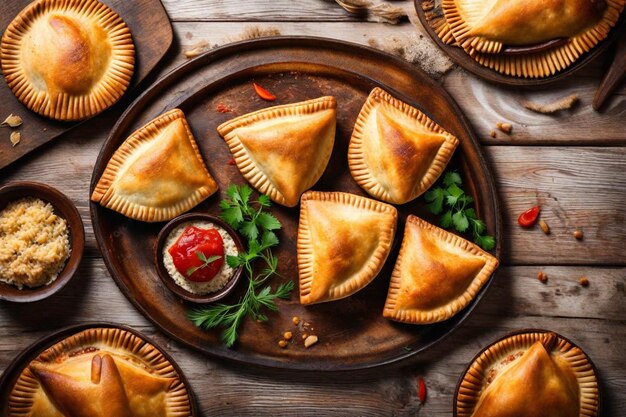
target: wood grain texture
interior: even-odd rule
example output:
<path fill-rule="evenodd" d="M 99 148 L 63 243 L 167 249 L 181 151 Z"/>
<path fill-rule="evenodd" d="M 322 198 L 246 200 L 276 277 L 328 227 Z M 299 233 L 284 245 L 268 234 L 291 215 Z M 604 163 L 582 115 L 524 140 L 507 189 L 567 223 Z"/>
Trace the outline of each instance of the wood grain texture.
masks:
<path fill-rule="evenodd" d="M 546 285 L 535 279 L 537 267 L 505 267 L 477 310 L 464 326 L 434 349 L 426 352 L 399 368 L 376 373 L 335 374 L 331 377 L 317 373 L 294 373 L 239 367 L 226 362 L 216 361 L 182 347 L 154 330 L 123 296 L 108 275 L 101 259 L 85 259 L 74 281 L 58 294 L 36 305 L 47 314 L 40 316 L 32 315 L 32 306 L 0 305 L 0 372 L 21 349 L 54 329 L 91 320 L 106 320 L 127 324 L 153 338 L 174 357 L 190 381 L 204 415 L 270 416 L 315 415 L 395 415 L 399 416 L 420 415 L 448 416 L 451 410 L 454 385 L 467 363 L 484 346 L 507 332 L 524 327 L 549 328 L 571 338 L 587 352 L 598 367 L 609 410 L 616 416 L 626 412 L 626 403 L 620 393 L 626 388 L 626 375 L 623 371 L 623 344 L 626 340 L 624 317 L 626 313 L 626 268 L 552 267 L 543 268 L 550 277 Z M 421 407 L 416 395 L 416 379 L 419 375 L 424 377 L 428 387 L 428 401 Z M 587 274 L 592 284 L 587 288 L 580 287 L 575 280 L 580 274 Z"/>
<path fill-rule="evenodd" d="M 626 371 L 623 355 L 626 342 L 625 280 L 624 229 L 624 149 L 617 146 L 626 144 L 626 85 L 622 85 L 600 114 L 590 110 L 592 99 L 604 69 L 605 56 L 566 81 L 550 87 L 531 90 L 503 89 L 485 83 L 456 68 L 441 81 L 463 109 L 484 144 L 493 144 L 485 150 L 495 172 L 505 214 L 505 262 L 531 266 L 504 266 L 477 311 L 460 330 L 410 364 L 372 374 L 325 375 L 321 374 L 297 374 L 244 368 L 213 360 L 176 344 L 157 331 L 129 303 L 110 278 L 97 251 L 90 222 L 85 223 L 87 234 L 86 255 L 76 276 L 63 291 L 48 300 L 26 306 L 0 303 L 0 371 L 28 344 L 52 330 L 73 323 L 104 319 L 132 325 L 163 344 L 183 368 L 198 396 L 203 415 L 260 416 L 286 415 L 451 416 L 454 387 L 467 362 L 483 347 L 505 333 L 519 328 L 538 327 L 555 330 L 577 342 L 598 365 L 606 402 L 605 417 L 626 415 Z M 320 35 L 366 44 L 371 37 L 381 41 L 391 37 L 406 39 L 416 30 L 409 24 L 394 26 L 359 22 L 328 0 L 282 0 L 243 2 L 168 0 L 165 4 L 174 22 L 177 50 L 158 72 L 164 74 L 185 60 L 181 52 L 204 38 L 214 44 L 239 35 L 246 26 L 274 26 L 286 35 Z M 35 179 L 54 185 L 74 199 L 84 219 L 88 219 L 88 182 L 98 150 L 120 112 L 115 109 L 27 156 L 16 165 L 0 172 L 0 184 L 12 179 Z M 580 94 L 581 104 L 556 116 L 533 114 L 518 104 L 522 98 L 545 103 L 572 93 Z M 554 236 L 544 236 L 539 229 L 520 230 L 514 222 L 518 213 L 536 201 L 542 203 Z M 425 376 L 429 396 L 425 405 L 420 407 L 416 394 L 417 376 Z M 513 123 L 513 135 L 488 136 L 498 120 Z M 584 227 L 585 239 L 581 242 L 570 241 L 569 225 Z M 578 287 L 576 280 L 582 274 L 592 282 L 589 288 Z M 546 285 L 537 281 L 536 274 L 541 269 L 550 276 Z M 578 148 L 580 144 L 613 146 L 605 148 Z M 411 0 L 393 3 L 412 5 Z M 576 266 L 557 266 L 553 264 L 580 264 Z"/>

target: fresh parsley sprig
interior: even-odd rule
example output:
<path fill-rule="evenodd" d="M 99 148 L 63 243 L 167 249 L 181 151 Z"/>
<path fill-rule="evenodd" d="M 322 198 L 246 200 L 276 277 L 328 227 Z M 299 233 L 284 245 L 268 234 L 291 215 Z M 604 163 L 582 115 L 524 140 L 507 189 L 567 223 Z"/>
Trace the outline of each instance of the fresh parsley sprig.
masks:
<path fill-rule="evenodd" d="M 231 268 L 243 267 L 249 279 L 246 293 L 235 305 L 219 304 L 202 309 L 193 310 L 188 313 L 188 317 L 196 326 L 208 329 L 219 327 L 224 328 L 220 338 L 229 348 L 234 344 L 238 336 L 238 328 L 246 315 L 257 321 L 267 321 L 268 317 L 261 312 L 263 308 L 273 311 L 279 311 L 275 301 L 279 298 L 285 299 L 289 297 L 294 287 L 293 281 L 280 284 L 273 293 L 271 286 L 267 285 L 257 291 L 269 278 L 277 274 L 278 260 L 273 254 L 271 249 L 279 244 L 279 239 L 274 232 L 282 227 L 278 219 L 264 209 L 270 208 L 270 198 L 263 194 L 255 201 L 251 201 L 252 189 L 246 185 L 239 186 L 231 185 L 226 192 L 228 197 L 220 202 L 221 218 L 248 239 L 248 250 L 235 256 L 227 256 L 226 261 Z M 256 263 L 261 260 L 264 264 L 262 268 L 258 269 Z"/>
<path fill-rule="evenodd" d="M 186 276 L 189 277 L 198 270 L 204 268 L 205 268 L 212 263 L 221 258 L 221 256 L 214 255 L 207 258 L 201 251 L 195 251 L 196 258 L 197 257 L 202 263 L 201 265 L 194 267 L 188 268 L 186 272 Z"/>
<path fill-rule="evenodd" d="M 489 235 L 484 235 L 486 228 L 485 223 L 477 217 L 476 213 L 472 205 L 474 201 L 472 197 L 466 194 L 462 188 L 462 179 L 459 173 L 455 172 L 446 172 L 440 185 L 430 190 L 423 196 L 427 203 L 427 207 L 430 212 L 440 216 L 440 225 L 444 228 L 453 228 L 459 232 L 471 232 L 474 242 L 487 251 L 495 248 L 495 239 Z"/>

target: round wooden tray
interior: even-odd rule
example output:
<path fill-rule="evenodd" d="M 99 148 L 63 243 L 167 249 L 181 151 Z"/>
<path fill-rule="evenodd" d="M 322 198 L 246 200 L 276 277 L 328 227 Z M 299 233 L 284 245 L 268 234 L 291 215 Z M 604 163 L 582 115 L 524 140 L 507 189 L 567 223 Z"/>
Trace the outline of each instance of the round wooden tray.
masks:
<path fill-rule="evenodd" d="M 215 130 L 219 124 L 236 116 L 262 108 L 332 94 L 338 103 L 336 141 L 329 165 L 314 189 L 343 191 L 365 195 L 350 176 L 347 161 L 347 148 L 356 118 L 371 88 L 379 86 L 423 111 L 462 141 L 451 164 L 462 172 L 465 189 L 478 201 L 477 210 L 498 242 L 496 256 L 500 253 L 501 220 L 493 181 L 477 141 L 461 111 L 445 91 L 422 72 L 402 60 L 366 47 L 322 38 L 276 37 L 233 44 L 214 50 L 179 67 L 151 87 L 121 116 L 104 145 L 95 166 L 91 184 L 92 190 L 113 153 L 129 134 L 165 111 L 177 107 L 184 111 L 211 173 L 219 184 L 220 191 L 195 208 L 194 212 L 219 213 L 218 203 L 231 183 L 246 184 L 236 166 L 229 164 L 232 154 Z M 250 364 L 301 370 L 347 370 L 369 368 L 391 363 L 414 355 L 431 346 L 460 325 L 485 293 L 486 285 L 469 307 L 448 321 L 428 326 L 402 325 L 383 318 L 382 311 L 407 214 L 414 213 L 436 223 L 420 199 L 399 207 L 399 221 L 395 245 L 380 275 L 367 288 L 344 300 L 305 307 L 298 303 L 297 287 L 289 301 L 279 301 L 280 313 L 268 313 L 269 321 L 264 324 L 245 319 L 235 348 L 228 349 L 219 341 L 219 332 L 201 330 L 186 319 L 186 312 L 194 306 L 185 303 L 165 287 L 157 275 L 152 253 L 156 237 L 163 225 L 137 222 L 93 203 L 90 207 L 94 231 L 108 269 L 121 290 L 136 307 L 159 328 L 173 338 L 189 346 L 214 356 Z M 274 204 L 272 210 L 284 225 L 278 236 L 282 242 L 276 251 L 281 278 L 273 278 L 271 285 L 290 279 L 297 283 L 296 242 L 299 208 L 287 208 Z M 284 331 L 295 331 L 292 316 L 298 316 L 310 323 L 320 340 L 313 348 L 305 349 L 296 331 L 294 343 L 284 350 L 276 345 Z M 257 82 L 278 97 L 274 103 L 263 102 L 254 92 L 251 82 Z M 236 302 L 245 290 L 244 284 L 222 301 L 229 303 Z M 218 104 L 233 109 L 231 113 L 216 112 Z"/>
<path fill-rule="evenodd" d="M 95 328 L 118 328 L 131 333 L 148 343 L 156 347 L 173 366 L 187 390 L 191 404 L 192 416 L 198 416 L 198 412 L 194 395 L 191 386 L 180 368 L 168 353 L 160 346 L 140 332 L 129 327 L 108 322 L 90 322 L 63 328 L 48 335 L 35 342 L 23 350 L 7 367 L 0 378 L 0 415 L 4 416 L 8 416 L 8 399 L 12 389 L 24 368 L 44 351 L 51 346 L 75 334 L 88 329 Z"/>
<path fill-rule="evenodd" d="M 595 365 L 592 360 L 581 347 L 567 338 L 555 332 L 549 330 L 529 328 L 531 329 L 521 329 L 510 332 L 494 341 L 479 351 L 472 359 L 459 377 L 454 395 L 454 400 L 453 417 L 457 417 L 459 413 L 458 410 L 458 403 L 459 391 L 466 375 L 472 366 L 483 354 L 486 351 L 493 346 L 502 341 L 521 334 L 544 333 L 551 333 L 556 334 L 557 338 L 565 341 L 575 347 L 578 347 L 584 353 L 592 368 L 598 383 L 598 405 L 596 417 L 602 415 L 602 406 L 603 402 L 602 397 L 602 385 L 597 367 Z"/>
<path fill-rule="evenodd" d="M 427 17 L 423 7 L 423 3 L 433 4 L 435 0 L 414 0 L 415 9 L 422 25 L 433 40 L 438 46 L 442 50 L 457 64 L 477 76 L 488 81 L 509 86 L 537 86 L 552 83 L 565 78 L 571 75 L 585 66 L 590 62 L 607 50 L 614 41 L 619 38 L 620 31 L 624 30 L 626 19 L 625 17 L 626 13 L 622 13 L 622 15 L 606 39 L 601 42 L 589 52 L 584 54 L 571 65 L 564 70 L 548 77 L 538 78 L 528 78 L 516 77 L 503 74 L 484 66 L 480 64 L 466 53 L 461 47 L 445 44 L 434 31 L 433 27 Z"/>

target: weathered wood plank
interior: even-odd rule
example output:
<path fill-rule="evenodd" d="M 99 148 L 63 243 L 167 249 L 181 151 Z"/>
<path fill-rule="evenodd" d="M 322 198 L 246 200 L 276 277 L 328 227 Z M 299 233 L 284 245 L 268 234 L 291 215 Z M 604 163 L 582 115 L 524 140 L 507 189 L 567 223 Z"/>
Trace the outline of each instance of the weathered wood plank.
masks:
<path fill-rule="evenodd" d="M 626 196 L 623 191 L 626 187 L 626 171 L 623 167 L 626 156 L 626 148 L 508 147 L 489 146 L 484 149 L 493 167 L 505 222 L 503 261 L 510 264 L 601 264 L 626 265 L 626 259 L 622 246 L 626 239 Z M 89 219 L 88 200 L 88 189 L 92 168 L 106 131 L 111 124 L 106 117 L 100 117 L 91 125 L 81 127 L 53 145 L 36 152 L 21 163 L 5 170 L 0 177 L 1 182 L 14 179 L 42 181 L 56 186 L 73 199 L 82 214 L 87 234 L 87 256 L 98 256 Z M 528 230 L 518 226 L 516 220 L 520 213 L 538 203 L 543 208 L 542 217 L 553 230 L 549 236 L 544 235 L 538 227 Z M 586 235 L 582 241 L 575 240 L 571 232 L 580 227 Z"/>
<path fill-rule="evenodd" d="M 313 415 L 337 416 L 352 415 L 376 416 L 385 415 L 405 416 L 424 415 L 447 416 L 451 414 L 454 391 L 458 378 L 474 355 L 492 341 L 513 330 L 530 327 L 551 329 L 571 338 L 588 353 L 598 368 L 605 394 L 605 414 L 611 416 L 624 415 L 626 404 L 622 394 L 626 386 L 626 377 L 623 371 L 623 344 L 626 339 L 625 327 L 597 320 L 569 319 L 552 320 L 544 318 L 515 318 L 499 316 L 480 316 L 476 313 L 468 323 L 439 345 L 398 369 L 387 369 L 383 372 L 340 374 L 302 373 L 248 368 L 210 359 L 168 340 L 149 326 L 135 327 L 162 344 L 177 361 L 190 381 L 204 415 L 243 416 L 270 415 L 274 416 Z M 43 332 L 25 332 L 19 328 L 3 328 L 3 336 L 0 340 L 0 370 L 18 353 L 17 346 L 25 346 L 47 333 Z M 416 377 L 424 377 L 428 387 L 428 401 L 421 407 L 416 394 Z"/>
<path fill-rule="evenodd" d="M 218 21 L 238 22 L 243 21 L 354 21 L 358 19 L 340 7 L 332 0 L 273 0 L 237 1 L 208 1 L 186 0 L 163 0 L 164 5 L 172 21 L 203 21 L 207 22 Z M 410 1 L 398 2 L 407 8 L 413 6 Z"/>

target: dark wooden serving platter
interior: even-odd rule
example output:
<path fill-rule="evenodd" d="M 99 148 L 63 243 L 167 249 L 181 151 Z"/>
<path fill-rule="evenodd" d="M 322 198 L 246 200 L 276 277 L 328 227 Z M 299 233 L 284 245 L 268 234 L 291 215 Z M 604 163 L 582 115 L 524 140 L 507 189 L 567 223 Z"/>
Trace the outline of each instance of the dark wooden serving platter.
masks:
<path fill-rule="evenodd" d="M 63 328 L 48 335 L 35 342 L 23 350 L 7 367 L 0 377 L 0 415 L 4 416 L 8 416 L 8 399 L 12 389 L 23 369 L 46 349 L 68 337 L 85 330 L 93 328 L 118 328 L 130 332 L 148 343 L 156 347 L 173 366 L 188 391 L 192 412 L 192 417 L 199 415 L 194 394 L 190 384 L 179 366 L 167 352 L 159 345 L 138 331 L 126 326 L 108 322 L 90 322 Z"/>
<path fill-rule="evenodd" d="M 184 111 L 211 172 L 220 186 L 220 191 L 191 211 L 219 214 L 218 203 L 230 183 L 246 184 L 236 166 L 228 164 L 232 154 L 215 130 L 219 124 L 238 115 L 262 108 L 332 94 L 338 103 L 336 142 L 328 168 L 314 189 L 344 191 L 365 195 L 350 176 L 347 164 L 347 147 L 356 117 L 371 89 L 376 85 L 420 108 L 462 141 L 450 165 L 462 171 L 466 189 L 478 200 L 477 210 L 498 242 L 496 256 L 500 253 L 501 221 L 493 180 L 476 139 L 460 110 L 443 88 L 405 61 L 367 47 L 321 38 L 278 37 L 233 44 L 214 50 L 179 67 L 156 83 L 134 102 L 120 118 L 103 146 L 95 166 L 91 186 L 92 190 L 113 153 L 129 134 L 166 110 L 177 107 Z M 213 356 L 251 364 L 302 370 L 347 370 L 369 368 L 391 363 L 416 354 L 432 345 L 459 326 L 483 295 L 488 284 L 470 306 L 449 321 L 427 326 L 403 325 L 383 319 L 382 313 L 391 271 L 402 235 L 406 216 L 412 212 L 436 222 L 426 211 L 422 199 L 398 207 L 400 215 L 394 248 L 382 272 L 367 288 L 344 300 L 306 307 L 299 305 L 297 287 L 289 301 L 279 302 L 281 313 L 270 313 L 267 324 L 245 320 L 236 346 L 229 350 L 219 341 L 218 332 L 198 329 L 184 316 L 192 305 L 186 304 L 166 288 L 158 277 L 152 255 L 156 237 L 163 225 L 137 222 L 91 202 L 90 206 L 94 231 L 108 269 L 122 291 L 135 306 L 159 328 L 178 341 Z M 283 224 L 278 250 L 280 278 L 274 278 L 271 284 L 298 279 L 295 248 L 299 209 L 273 205 L 273 211 Z M 310 323 L 320 340 L 313 348 L 305 349 L 296 331 L 294 343 L 284 350 L 276 346 L 284 331 L 294 331 L 292 316 L 298 316 Z M 257 82 L 278 96 L 274 103 L 263 102 L 254 92 L 251 82 Z M 236 302 L 246 287 L 241 285 L 222 302 Z M 232 113 L 216 112 L 217 105 L 231 107 Z"/>
<path fill-rule="evenodd" d="M 625 12 L 620 18 L 605 40 L 601 42 L 590 51 L 584 54 L 569 67 L 549 77 L 537 78 L 527 78 L 510 76 L 491 69 L 480 64 L 467 54 L 461 47 L 445 44 L 434 31 L 433 22 L 443 18 L 439 0 L 413 0 L 420 21 L 428 34 L 438 46 L 442 50 L 457 64 L 477 76 L 491 82 L 509 86 L 536 86 L 548 84 L 561 80 L 578 71 L 603 53 L 618 38 L 626 23 Z M 521 47 L 509 48 L 508 54 L 526 53 L 530 50 L 537 52 L 556 45 L 561 40 L 554 40 L 546 43 L 528 48 Z"/>
<path fill-rule="evenodd" d="M 136 57 L 135 71 L 127 93 L 140 83 L 164 56 L 172 43 L 173 37 L 172 27 L 167 14 L 160 0 L 99 0 L 109 6 L 123 18 L 131 31 L 136 50 Z M 20 116 L 23 120 L 24 124 L 18 128 L 21 133 L 21 141 L 17 146 L 12 147 L 9 137 L 10 132 L 8 128 L 0 128 L 0 170 L 30 152 L 75 127 L 85 121 L 73 122 L 65 122 L 55 121 L 41 116 L 31 111 L 18 101 L 6 84 L 4 77 L 0 75 L 0 122 L 12 113 Z M 0 16 L 0 37 L 16 15 L 32 1 L 30 0 L 1 0 L 2 12 Z"/>

